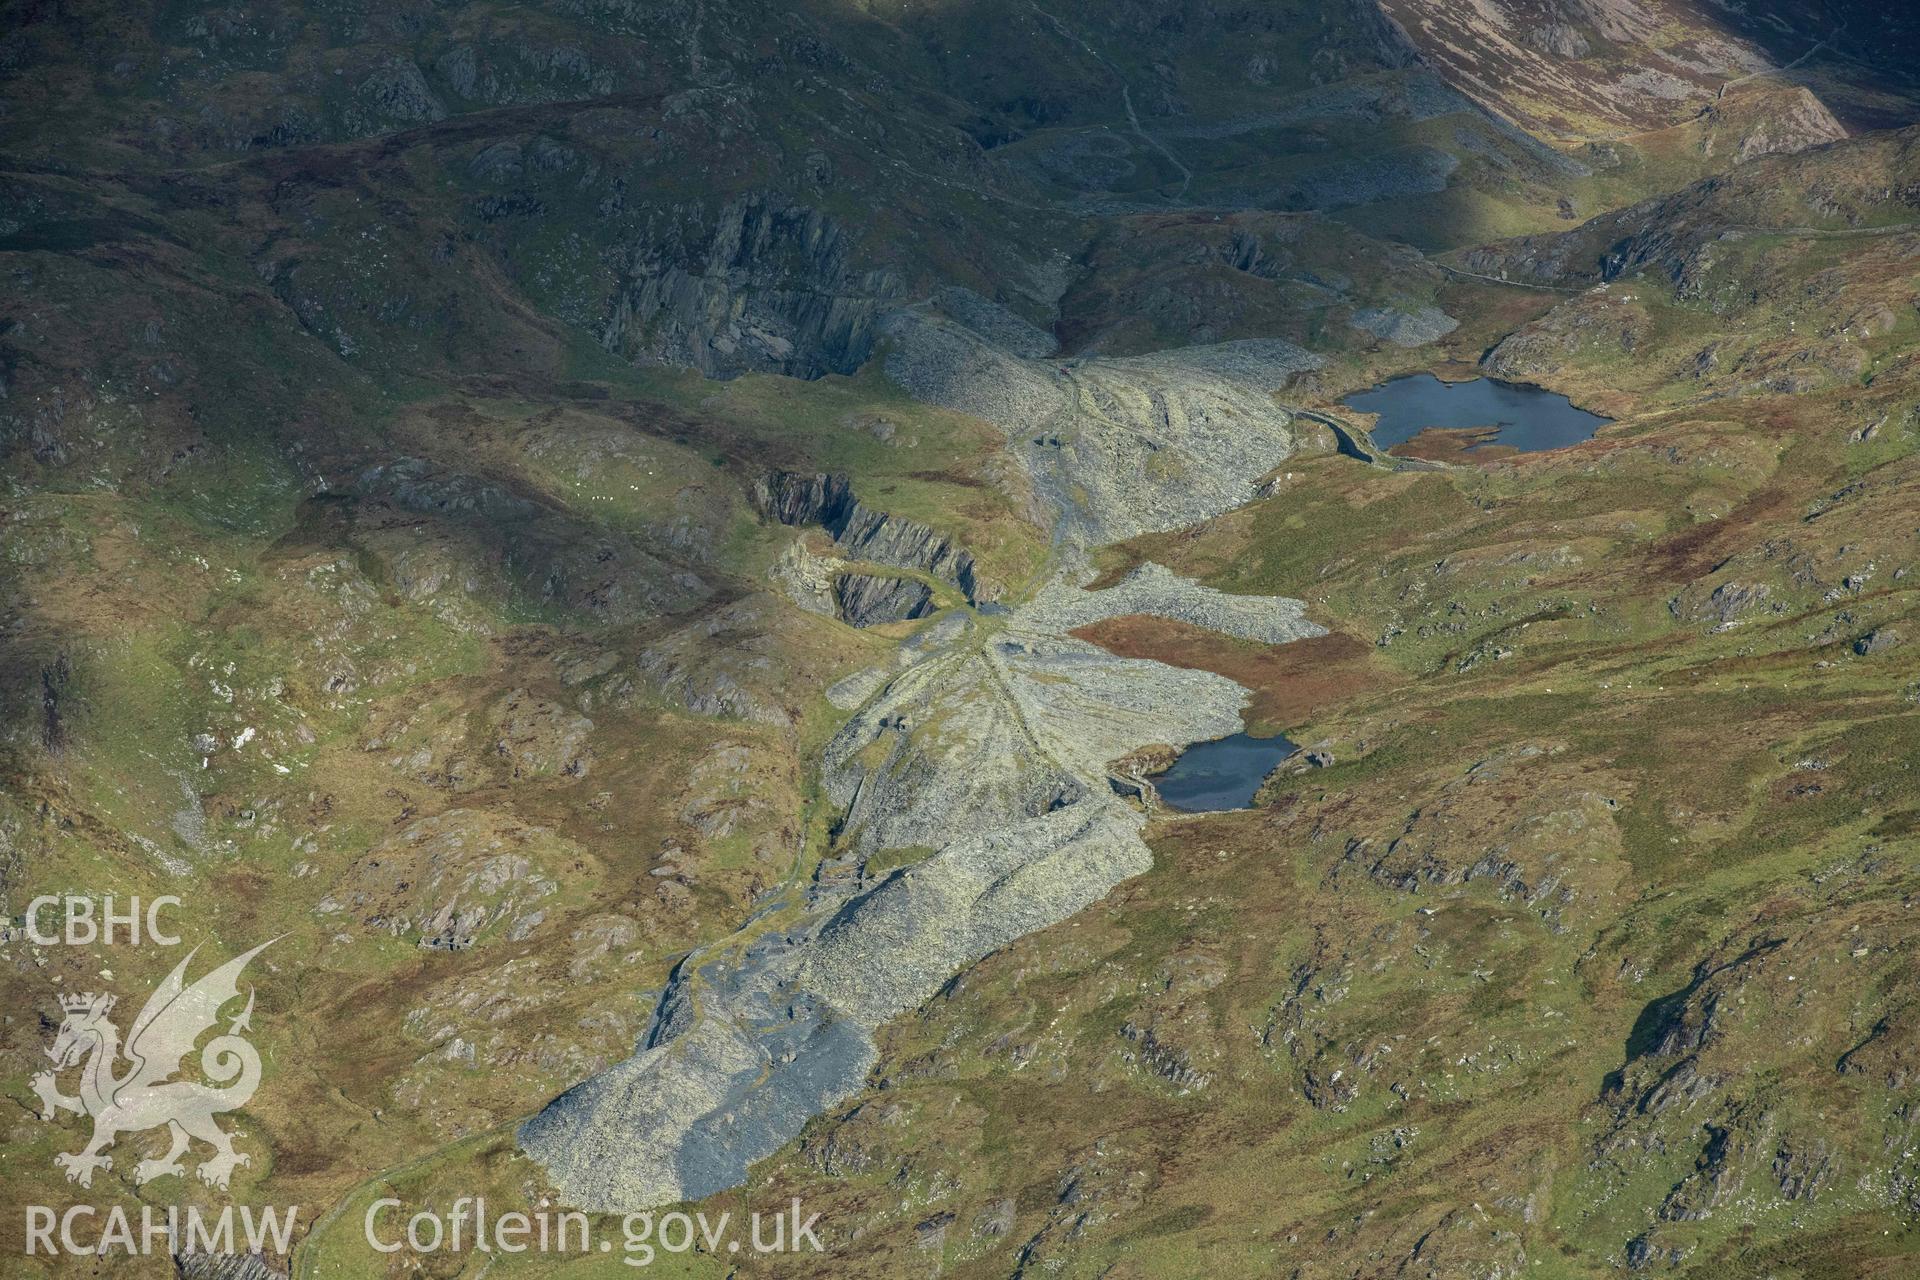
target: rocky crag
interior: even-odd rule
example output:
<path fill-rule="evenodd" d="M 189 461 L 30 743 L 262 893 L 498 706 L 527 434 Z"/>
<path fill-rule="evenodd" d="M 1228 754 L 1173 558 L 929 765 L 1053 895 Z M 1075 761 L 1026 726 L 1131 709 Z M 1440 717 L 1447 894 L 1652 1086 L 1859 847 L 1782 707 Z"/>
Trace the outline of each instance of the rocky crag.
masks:
<path fill-rule="evenodd" d="M 709 223 L 694 214 L 637 250 L 600 337 L 604 347 L 632 359 L 694 368 L 717 378 L 760 370 L 810 378 L 857 369 L 871 353 L 876 316 L 904 289 L 901 280 L 886 271 L 855 271 L 848 263 L 848 237 L 837 222 L 816 209 L 755 194 L 728 202 Z"/>
<path fill-rule="evenodd" d="M 839 616 L 853 626 L 864 627 L 890 622 L 915 620 L 933 613 L 933 593 L 926 584 L 913 579 L 858 573 L 845 573 L 835 579 L 834 596 Z"/>
<path fill-rule="evenodd" d="M 765 517 L 790 526 L 819 525 L 833 538 L 837 549 L 849 559 L 923 572 L 955 587 L 972 604 L 995 597 L 993 588 L 984 589 L 977 577 L 974 556 L 928 526 L 868 507 L 857 498 L 846 476 L 777 471 L 757 481 L 752 494 L 755 506 Z"/>

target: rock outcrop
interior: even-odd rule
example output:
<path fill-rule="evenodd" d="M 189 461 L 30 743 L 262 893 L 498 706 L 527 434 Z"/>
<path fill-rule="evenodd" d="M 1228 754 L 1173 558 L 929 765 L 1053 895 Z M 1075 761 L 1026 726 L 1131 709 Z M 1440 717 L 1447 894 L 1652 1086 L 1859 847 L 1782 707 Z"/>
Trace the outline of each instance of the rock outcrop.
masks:
<path fill-rule="evenodd" d="M 834 595 L 841 619 L 858 628 L 925 617 L 934 611 L 932 588 L 915 579 L 846 572 L 835 580 Z"/>
<path fill-rule="evenodd" d="M 634 657 L 634 673 L 659 696 L 697 715 L 745 720 L 784 728 L 798 722 L 801 712 L 781 656 L 793 627 L 794 611 L 783 608 L 772 593 L 758 593 L 704 613 L 647 645 Z"/>
<path fill-rule="evenodd" d="M 266 1256 L 258 1253 L 217 1253 L 198 1251 L 187 1251 L 173 1255 L 174 1266 L 181 1280 L 286 1280 L 289 1272 L 269 1262 Z"/>
<path fill-rule="evenodd" d="M 1920 129 L 1909 127 L 1788 154 L 1768 154 L 1682 189 L 1599 216 L 1573 230 L 1551 235 L 1529 235 L 1464 252 L 1461 265 L 1479 274 L 1517 281 L 1582 288 L 1647 272 L 1667 278 L 1683 296 L 1695 296 L 1727 242 L 1755 234 L 1795 236 L 1869 235 L 1913 221 L 1920 208 L 1920 186 L 1910 178 L 1920 146 Z"/>
<path fill-rule="evenodd" d="M 1536 7 L 1511 0 L 1485 0 L 1473 5 L 1456 5 L 1437 0 L 1381 0 L 1380 9 L 1427 64 L 1482 105 L 1541 136 L 1575 138 L 1605 131 L 1656 128 L 1690 118 L 1713 100 L 1717 89 L 1770 67 L 1762 48 L 1731 35 L 1724 24 L 1627 0 L 1593 0 Z M 1683 42 L 1663 26 L 1685 32 Z"/>
<path fill-rule="evenodd" d="M 867 507 L 856 497 L 846 476 L 776 471 L 756 481 L 753 491 L 754 506 L 766 517 L 790 526 L 817 525 L 825 529 L 845 558 L 923 572 L 957 588 L 971 603 L 992 598 L 991 591 L 983 594 L 972 555 L 926 525 Z"/>
<path fill-rule="evenodd" d="M 815 554 L 803 538 L 793 541 L 769 569 L 767 576 L 789 600 L 806 611 L 828 617 L 839 617 L 839 604 L 835 592 L 837 578 L 845 567 L 845 561 L 835 557 Z"/>
<path fill-rule="evenodd" d="M 694 368 L 711 377 L 731 377 L 748 372 L 771 372 L 806 378 L 855 371 L 871 354 L 878 315 L 900 293 L 901 283 L 884 271 L 856 271 L 849 262 L 848 237 L 838 222 L 819 210 L 756 194 L 730 200 L 709 223 L 697 209 L 670 233 L 633 249 L 626 282 L 599 336 L 604 347 L 628 358 Z"/>
<path fill-rule="evenodd" d="M 594 622 L 628 623 L 688 611 L 711 594 L 711 587 L 679 558 L 678 551 L 617 530 L 590 526 L 560 507 L 476 474 L 457 471 L 418 457 L 403 457 L 365 469 L 352 480 L 350 507 L 356 544 L 382 563 L 394 589 L 407 600 L 427 604 L 445 619 L 464 628 L 478 626 L 473 598 L 507 601 L 559 616 Z"/>
<path fill-rule="evenodd" d="M 544 901 L 558 890 L 552 868 L 580 860 L 580 851 L 552 830 L 501 819 L 479 810 L 456 809 L 414 822 L 358 859 L 315 910 L 323 916 L 346 915 L 371 929 L 414 940 L 422 948 L 464 951 L 497 925 L 505 938 L 518 941 L 531 934 L 545 918 Z"/>
<path fill-rule="evenodd" d="M 814 554 L 803 538 L 790 544 L 767 574 L 789 599 L 808 612 L 838 619 L 858 628 L 927 617 L 936 608 L 933 588 L 917 578 L 861 571 L 842 558 Z"/>

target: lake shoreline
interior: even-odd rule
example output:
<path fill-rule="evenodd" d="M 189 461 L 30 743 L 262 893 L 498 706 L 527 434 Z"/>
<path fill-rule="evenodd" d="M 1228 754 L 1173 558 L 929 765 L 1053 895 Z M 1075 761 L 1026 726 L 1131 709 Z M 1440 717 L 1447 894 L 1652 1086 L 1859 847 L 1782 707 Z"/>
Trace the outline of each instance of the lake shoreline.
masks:
<path fill-rule="evenodd" d="M 1341 408 L 1374 418 L 1368 433 L 1376 447 L 1392 455 L 1437 461 L 1477 461 L 1517 453 L 1542 452 L 1585 442 L 1614 421 L 1573 404 L 1566 396 L 1543 387 L 1482 376 L 1452 382 L 1429 370 L 1392 378 L 1341 398 Z M 1439 440 L 1429 438 L 1440 432 L 1453 433 Z M 1393 451 L 1412 445 L 1404 454 Z"/>

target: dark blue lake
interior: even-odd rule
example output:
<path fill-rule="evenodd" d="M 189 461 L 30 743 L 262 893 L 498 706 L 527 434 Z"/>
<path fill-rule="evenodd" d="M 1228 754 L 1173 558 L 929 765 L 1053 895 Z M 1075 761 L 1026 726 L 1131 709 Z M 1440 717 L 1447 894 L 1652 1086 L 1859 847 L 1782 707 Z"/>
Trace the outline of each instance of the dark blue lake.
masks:
<path fill-rule="evenodd" d="M 1172 808 L 1190 812 L 1247 809 L 1268 774 L 1282 760 L 1295 753 L 1298 747 L 1283 736 L 1258 738 L 1242 733 L 1218 740 L 1197 743 L 1187 748 L 1167 771 L 1153 779 L 1162 800 Z"/>
<path fill-rule="evenodd" d="M 1341 403 L 1357 411 L 1380 415 L 1370 435 L 1381 449 L 1392 448 L 1431 428 L 1497 428 L 1497 435 L 1483 443 L 1505 445 L 1525 453 L 1560 448 L 1587 440 L 1611 420 L 1574 406 L 1565 396 L 1540 388 L 1484 378 L 1458 383 L 1445 383 L 1428 372 L 1397 378 L 1347 397 Z"/>

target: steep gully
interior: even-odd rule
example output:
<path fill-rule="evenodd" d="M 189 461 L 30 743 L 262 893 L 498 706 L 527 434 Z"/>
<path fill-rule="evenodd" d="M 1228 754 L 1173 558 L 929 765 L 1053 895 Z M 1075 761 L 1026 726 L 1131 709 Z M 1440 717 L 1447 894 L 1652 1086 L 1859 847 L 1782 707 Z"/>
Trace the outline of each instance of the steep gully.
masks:
<path fill-rule="evenodd" d="M 1058 515 L 1054 578 L 1010 611 L 955 607 L 929 620 L 885 663 L 845 679 L 826 695 L 851 716 L 822 752 L 818 776 L 838 818 L 828 853 L 811 877 L 768 900 L 736 935 L 693 953 L 676 968 L 636 1054 L 569 1090 L 519 1128 L 519 1139 L 570 1204 L 615 1212 L 704 1197 L 745 1181 L 750 1164 L 779 1150 L 812 1117 L 861 1089 L 877 1057 L 876 1030 L 994 950 L 1076 913 L 1152 865 L 1142 810 L 1124 797 L 1152 790 L 1113 764 L 1149 744 L 1183 745 L 1238 732 L 1247 691 L 1221 676 L 1115 656 L 1068 633 L 1099 618 L 1146 612 L 1273 644 L 1320 634 L 1297 600 L 1226 596 L 1148 564 L 1108 590 L 1087 591 L 1088 548 L 1137 531 L 1179 527 L 1251 500 L 1257 480 L 1293 450 L 1290 418 L 1270 393 L 1313 358 L 1283 343 L 1242 343 L 1062 367 L 1005 338 L 1022 323 L 969 296 L 939 312 L 894 313 L 887 373 L 919 398 L 996 422 Z M 755 498 L 773 520 L 819 526 L 861 559 L 925 572 L 979 603 L 974 560 L 929 529 L 867 508 L 837 476 L 771 475 Z M 929 854 L 880 876 L 866 871 L 874 855 Z"/>

